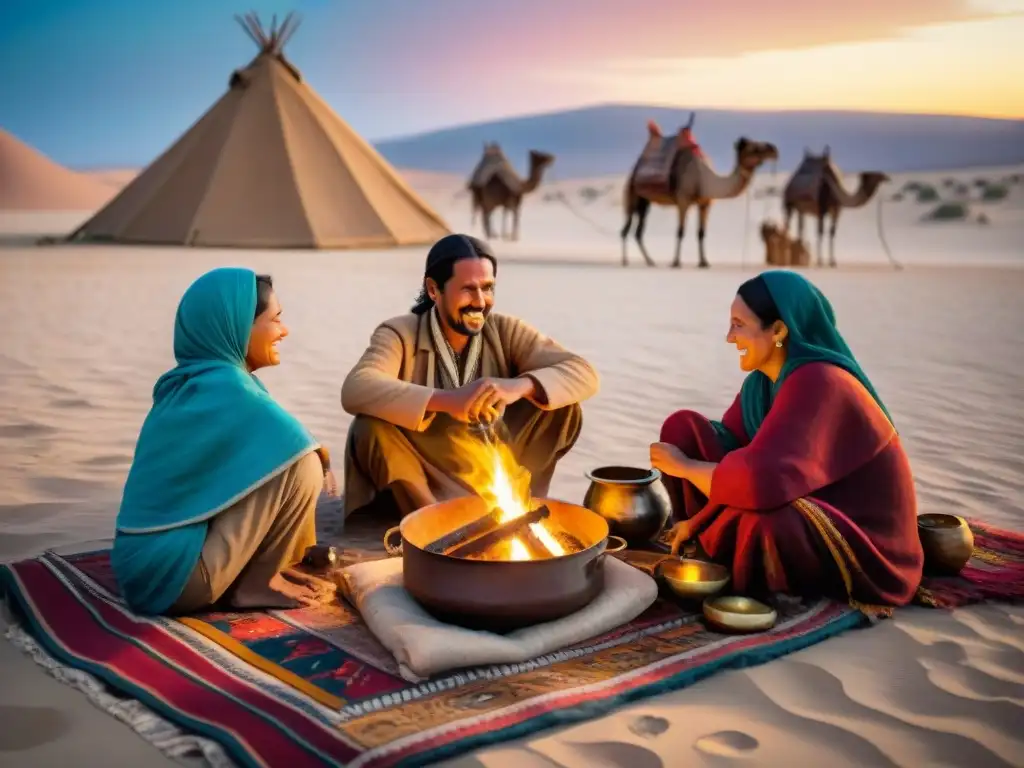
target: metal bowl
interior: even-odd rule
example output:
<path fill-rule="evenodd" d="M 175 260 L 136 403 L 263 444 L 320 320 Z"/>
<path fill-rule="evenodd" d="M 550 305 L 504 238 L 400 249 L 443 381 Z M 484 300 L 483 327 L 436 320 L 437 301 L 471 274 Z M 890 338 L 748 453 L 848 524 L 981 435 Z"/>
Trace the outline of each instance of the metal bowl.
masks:
<path fill-rule="evenodd" d="M 954 514 L 929 513 L 918 516 L 917 520 L 919 536 L 924 553 L 926 570 L 934 573 L 954 575 L 959 573 L 970 559 L 974 550 L 974 536 L 965 519 Z"/>
<path fill-rule="evenodd" d="M 403 586 L 426 610 L 442 621 L 474 629 L 504 632 L 564 617 L 588 605 L 604 588 L 604 557 L 608 549 L 619 550 L 625 547 L 625 541 L 609 537 L 607 520 L 587 508 L 561 501 L 545 498 L 533 499 L 549 507 L 551 519 L 577 537 L 584 546 L 583 550 L 552 558 L 520 561 L 494 561 L 467 559 L 429 552 L 426 547 L 440 536 L 487 513 L 490 506 L 479 496 L 467 496 L 428 505 L 404 517 L 400 525 L 390 529 L 384 534 L 385 546 L 389 554 L 403 557 Z M 396 545 L 391 540 L 400 535 L 400 543 Z"/>
<path fill-rule="evenodd" d="M 669 558 L 661 562 L 658 567 L 658 573 L 666 582 L 674 594 L 685 599 L 703 599 L 718 594 L 730 581 L 730 572 L 725 566 L 701 560 L 688 558 Z"/>
<path fill-rule="evenodd" d="M 748 597 L 736 596 L 723 596 L 706 599 L 703 604 L 703 612 L 706 620 L 713 628 L 729 632 L 760 632 L 771 628 L 777 620 L 777 612 L 770 606 Z"/>

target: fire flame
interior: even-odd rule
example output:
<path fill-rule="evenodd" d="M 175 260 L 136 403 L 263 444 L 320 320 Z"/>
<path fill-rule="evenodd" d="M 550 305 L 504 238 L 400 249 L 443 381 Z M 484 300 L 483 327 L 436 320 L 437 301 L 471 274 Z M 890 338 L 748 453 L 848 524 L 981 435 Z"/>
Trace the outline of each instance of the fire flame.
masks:
<path fill-rule="evenodd" d="M 502 512 L 500 522 L 504 523 L 526 514 L 528 510 L 529 496 L 529 474 L 516 464 L 515 460 L 507 446 L 500 444 L 490 446 L 491 460 L 491 476 L 489 485 L 481 490 L 481 495 Z M 544 524 L 544 520 L 529 524 L 529 529 L 553 556 L 566 555 L 566 550 Z M 525 542 L 518 535 L 510 541 L 509 559 L 519 561 L 531 559 L 531 554 Z M 517 476 L 518 483 L 514 483 L 512 479 L 513 474 Z"/>

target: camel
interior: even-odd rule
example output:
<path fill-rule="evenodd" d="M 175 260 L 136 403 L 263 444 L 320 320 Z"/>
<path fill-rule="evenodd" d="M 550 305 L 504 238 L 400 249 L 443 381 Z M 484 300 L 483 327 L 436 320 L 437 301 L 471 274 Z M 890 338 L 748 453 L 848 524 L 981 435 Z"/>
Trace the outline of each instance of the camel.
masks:
<path fill-rule="evenodd" d="M 481 212 L 485 237 L 490 240 L 493 236 L 490 217 L 493 210 L 502 208 L 501 239 L 519 240 L 520 207 L 524 196 L 536 190 L 541 182 L 545 171 L 555 160 L 554 155 L 535 150 L 529 151 L 529 174 L 525 180 L 518 175 L 497 143 L 484 144 L 483 156 L 474 171 L 467 186 L 471 194 L 471 223 L 475 223 L 477 210 Z M 506 232 L 507 215 L 510 211 L 513 219 L 511 237 Z"/>
<path fill-rule="evenodd" d="M 793 213 L 797 214 L 797 239 L 803 241 L 805 215 L 817 217 L 817 267 L 823 266 L 823 244 L 825 217 L 830 218 L 829 235 L 829 263 L 832 268 L 836 266 L 834 243 L 838 220 L 842 209 L 862 207 L 870 201 L 883 183 L 890 181 L 890 177 L 883 172 L 873 171 L 859 173 L 859 187 L 853 194 L 846 190 L 841 180 L 841 173 L 831 160 L 830 149 L 827 144 L 822 155 L 815 155 L 805 148 L 803 160 L 785 186 L 783 193 L 784 230 L 788 236 Z"/>
<path fill-rule="evenodd" d="M 736 163 L 731 173 L 725 177 L 716 173 L 692 137 L 691 130 L 694 118 L 692 113 L 690 119 L 675 137 L 663 137 L 659 128 L 652 120 L 648 124 L 649 138 L 643 153 L 631 173 L 624 191 L 625 223 L 620 233 L 622 241 L 622 266 L 628 266 L 627 241 L 635 215 L 637 219 L 635 239 L 648 266 L 655 266 L 643 243 L 643 232 L 651 204 L 674 206 L 678 209 L 678 224 L 674 259 L 671 267 L 681 267 L 681 249 L 687 212 L 695 204 L 699 213 L 698 243 L 699 247 L 699 267 L 708 268 L 704 245 L 709 209 L 714 200 L 734 198 L 743 193 L 750 183 L 754 173 L 765 161 L 778 159 L 778 150 L 773 144 L 740 137 L 735 143 Z"/>
<path fill-rule="evenodd" d="M 794 240 L 774 222 L 766 221 L 761 224 L 761 236 L 766 248 L 765 262 L 767 266 L 785 267 L 792 266 L 805 267 L 810 264 L 810 254 L 803 240 Z"/>

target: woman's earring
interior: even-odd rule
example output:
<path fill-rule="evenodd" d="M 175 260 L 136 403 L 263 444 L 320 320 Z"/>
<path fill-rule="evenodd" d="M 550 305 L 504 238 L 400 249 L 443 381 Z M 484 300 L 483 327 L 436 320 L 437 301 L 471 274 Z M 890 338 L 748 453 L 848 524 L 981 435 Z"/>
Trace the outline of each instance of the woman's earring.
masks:
<path fill-rule="evenodd" d="M 780 340 L 778 340 L 775 342 L 775 346 L 778 348 L 782 348 L 783 344 L 784 343 Z"/>

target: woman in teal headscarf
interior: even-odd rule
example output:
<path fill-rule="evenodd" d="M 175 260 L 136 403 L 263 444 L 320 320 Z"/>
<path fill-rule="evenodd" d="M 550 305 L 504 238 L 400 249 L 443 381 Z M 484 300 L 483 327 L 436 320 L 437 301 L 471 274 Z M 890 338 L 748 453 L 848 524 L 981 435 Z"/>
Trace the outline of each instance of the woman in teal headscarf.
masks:
<path fill-rule="evenodd" d="M 153 405 L 141 429 L 116 522 L 112 566 L 124 598 L 133 609 L 148 614 L 193 612 L 222 601 L 236 608 L 293 607 L 316 598 L 308 579 L 292 569 L 315 542 L 315 505 L 326 475 L 333 486 L 327 455 L 305 428 L 273 399 L 252 371 L 281 362 L 275 345 L 288 334 L 270 278 L 245 269 L 224 268 L 205 273 L 188 288 L 178 306 L 174 329 L 174 352 L 177 365 L 158 379 L 153 391 Z"/>
<path fill-rule="evenodd" d="M 910 465 L 887 409 L 838 330 L 830 302 L 812 283 L 793 271 L 768 271 L 742 284 L 733 303 L 727 342 L 737 347 L 741 368 L 749 372 L 737 397 L 719 423 L 690 411 L 679 411 L 664 421 L 660 441 L 651 446 L 652 464 L 662 471 L 677 523 L 673 536 L 674 551 L 696 534 L 707 555 L 732 567 L 734 588 L 741 591 L 839 595 L 870 613 L 910 602 L 920 581 L 923 556 L 916 525 L 916 497 Z"/>

